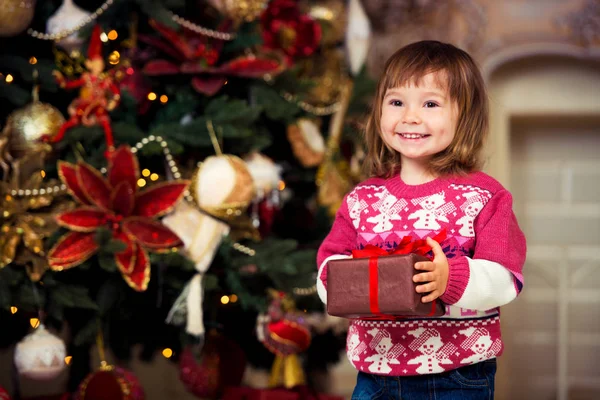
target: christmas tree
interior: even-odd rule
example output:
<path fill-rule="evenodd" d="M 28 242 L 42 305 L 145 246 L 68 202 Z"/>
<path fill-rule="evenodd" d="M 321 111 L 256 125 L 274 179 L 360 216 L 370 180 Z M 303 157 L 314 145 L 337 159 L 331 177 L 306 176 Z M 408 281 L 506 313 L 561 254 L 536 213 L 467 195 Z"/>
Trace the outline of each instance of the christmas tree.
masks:
<path fill-rule="evenodd" d="M 360 177 L 360 125 L 373 85 L 361 68 L 366 45 L 347 31 L 351 18 L 345 0 L 297 1 L 290 0 L 204 1 L 165 0 L 45 1 L 0 0 L 0 163 L 1 171 L 0 295 L 1 347 L 18 344 L 15 359 L 17 372 L 47 380 L 64 368 L 65 358 L 71 360 L 69 391 L 76 392 L 100 371 L 127 377 L 127 370 L 91 365 L 90 347 L 109 348 L 118 360 L 130 359 L 133 345 L 143 345 L 142 357 L 147 360 L 167 348 L 174 359 L 194 365 L 210 360 L 209 354 L 225 354 L 242 373 L 244 362 L 267 368 L 281 363 L 323 368 L 336 360 L 345 338 L 326 329 L 313 329 L 323 310 L 315 291 L 316 252 L 345 193 Z M 189 375 L 184 383 L 199 396 L 218 397 L 226 384 L 238 384 L 233 371 L 228 382 L 202 386 Z M 38 350 L 34 342 L 42 337 L 52 342 L 53 360 L 30 359 Z M 51 333 L 68 327 L 66 346 Z M 272 335 L 295 338 L 284 347 L 272 340 Z M 303 382 L 302 376 L 295 382 L 276 381 L 274 385 L 292 386 Z"/>

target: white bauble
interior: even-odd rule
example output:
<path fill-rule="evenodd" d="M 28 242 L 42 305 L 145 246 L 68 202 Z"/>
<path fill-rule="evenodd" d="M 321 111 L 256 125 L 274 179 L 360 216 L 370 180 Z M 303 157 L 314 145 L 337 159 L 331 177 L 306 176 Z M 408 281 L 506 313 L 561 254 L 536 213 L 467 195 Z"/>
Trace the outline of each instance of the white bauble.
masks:
<path fill-rule="evenodd" d="M 64 361 L 66 354 L 66 350 L 65 343 L 59 338 L 45 329 L 44 325 L 40 324 L 38 328 L 33 332 L 24 337 L 16 346 L 14 357 L 15 364 L 20 375 L 36 380 L 50 380 L 55 378 L 62 372 L 66 365 Z"/>
<path fill-rule="evenodd" d="M 277 189 L 281 180 L 281 173 L 282 167 L 276 164 L 269 158 L 259 153 L 255 152 L 244 158 L 244 160 L 253 179 L 255 187 L 259 193 L 268 193 L 273 190 Z"/>
<path fill-rule="evenodd" d="M 54 34 L 74 28 L 92 14 L 80 8 L 73 3 L 73 0 L 64 0 L 63 3 L 53 15 L 48 19 L 46 29 L 48 34 Z M 79 36 L 79 32 L 74 32 L 74 33 L 63 39 L 57 42 L 57 45 L 68 52 L 71 52 L 75 50 L 79 51 L 83 43 L 84 39 Z"/>
<path fill-rule="evenodd" d="M 244 161 L 233 155 L 208 156 L 201 164 L 193 176 L 190 191 L 197 205 L 203 210 L 219 218 L 229 219 L 239 216 L 249 205 L 255 194 L 253 179 Z"/>

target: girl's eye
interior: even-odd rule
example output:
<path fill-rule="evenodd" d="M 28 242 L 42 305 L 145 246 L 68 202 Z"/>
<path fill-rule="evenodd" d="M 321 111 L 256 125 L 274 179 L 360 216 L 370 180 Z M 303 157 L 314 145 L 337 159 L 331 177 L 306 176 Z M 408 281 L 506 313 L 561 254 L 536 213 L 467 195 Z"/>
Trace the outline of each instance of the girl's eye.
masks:
<path fill-rule="evenodd" d="M 392 105 L 398 107 L 402 106 L 403 105 L 402 101 L 398 100 L 392 100 L 390 101 L 390 105 Z"/>
<path fill-rule="evenodd" d="M 428 101 L 430 102 L 426 102 L 425 105 L 426 108 L 431 108 L 438 107 L 438 104 L 434 102 Z"/>

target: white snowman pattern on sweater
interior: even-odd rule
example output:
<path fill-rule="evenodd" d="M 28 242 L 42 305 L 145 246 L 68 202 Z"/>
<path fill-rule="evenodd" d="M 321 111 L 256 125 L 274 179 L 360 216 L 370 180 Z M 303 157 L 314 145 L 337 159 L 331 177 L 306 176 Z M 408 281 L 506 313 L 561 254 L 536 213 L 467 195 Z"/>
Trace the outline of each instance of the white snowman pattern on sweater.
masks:
<path fill-rule="evenodd" d="M 456 210 L 456 208 L 452 202 L 445 203 L 445 195 L 443 191 L 430 196 L 410 200 L 414 206 L 418 204 L 422 209 L 409 214 L 408 219 L 418 219 L 413 225 L 414 229 L 418 229 L 437 230 L 441 228 L 440 224 L 436 221 L 450 222 L 446 216 L 446 215 Z"/>
<path fill-rule="evenodd" d="M 403 353 L 405 349 L 405 347 L 399 344 L 393 344 L 389 332 L 375 328 L 367 332 L 373 337 L 369 345 L 370 349 L 375 349 L 376 353 L 364 359 L 365 362 L 371 362 L 368 369 L 371 373 L 388 374 L 392 371 L 390 364 L 401 364 L 398 360 L 399 355 Z"/>
<path fill-rule="evenodd" d="M 420 327 L 407 333 L 414 336 L 415 338 L 408 347 L 413 351 L 417 350 L 420 355 L 408 361 L 407 364 L 420 364 L 416 371 L 418 374 L 426 374 L 439 373 L 445 371 L 441 364 L 453 364 L 449 357 L 457 348 L 456 346 L 451 343 L 444 344 L 438 331 L 434 329 Z"/>
<path fill-rule="evenodd" d="M 380 213 L 367 219 L 368 222 L 377 224 L 372 228 L 373 232 L 380 233 L 390 231 L 393 227 L 392 220 L 401 220 L 399 213 L 408 203 L 405 199 L 399 199 L 384 189 L 384 190 L 373 195 L 380 199 L 371 206 L 376 211 Z"/>
<path fill-rule="evenodd" d="M 460 207 L 462 211 L 466 214 L 456 221 L 456 224 L 463 227 L 459 230 L 459 234 L 465 237 L 475 237 L 474 228 L 474 221 L 483 208 L 488 199 L 477 192 L 470 192 L 461 195 L 467 199 Z"/>
<path fill-rule="evenodd" d="M 361 213 L 368 208 L 367 204 L 363 199 L 359 200 L 358 193 L 355 192 L 348 196 L 347 201 L 348 208 L 350 217 L 351 217 L 354 228 L 358 229 L 360 222 Z"/>
<path fill-rule="evenodd" d="M 348 358 L 352 364 L 356 367 L 355 361 L 361 362 L 360 355 L 365 351 L 367 347 L 365 343 L 361 341 L 357 329 L 353 326 L 351 326 L 348 333 L 347 346 L 347 354 Z"/>
<path fill-rule="evenodd" d="M 470 327 L 466 329 L 458 332 L 467 337 L 460 346 L 464 349 L 469 349 L 473 351 L 472 355 L 461 360 L 461 363 L 471 364 L 487 360 L 496 357 L 499 353 L 502 346 L 501 341 L 497 338 L 493 343 L 489 331 L 484 328 Z"/>

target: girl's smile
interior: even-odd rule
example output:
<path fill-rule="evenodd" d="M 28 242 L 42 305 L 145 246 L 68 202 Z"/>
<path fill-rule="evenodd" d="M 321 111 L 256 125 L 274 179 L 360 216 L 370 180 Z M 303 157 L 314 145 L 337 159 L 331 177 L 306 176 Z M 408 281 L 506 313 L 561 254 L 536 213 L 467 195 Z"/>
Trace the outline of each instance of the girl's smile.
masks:
<path fill-rule="evenodd" d="M 432 135 L 427 134 L 424 134 L 409 132 L 400 132 L 396 134 L 400 136 L 404 139 L 411 140 L 415 140 L 424 139 Z"/>

